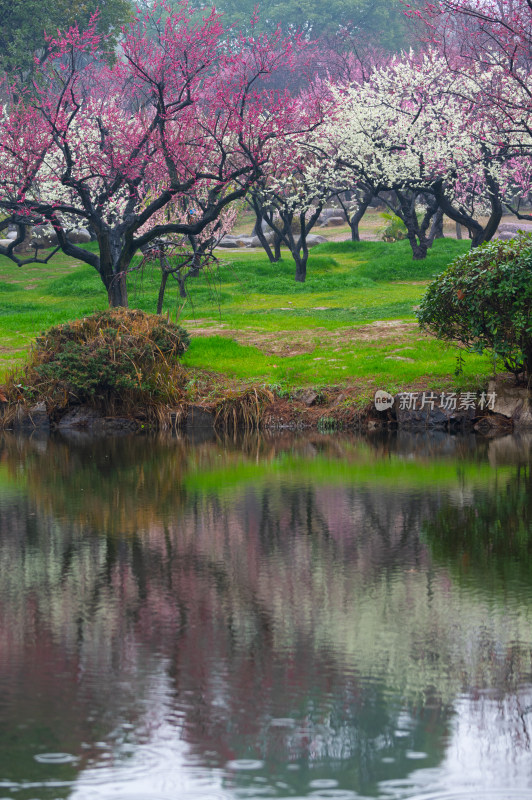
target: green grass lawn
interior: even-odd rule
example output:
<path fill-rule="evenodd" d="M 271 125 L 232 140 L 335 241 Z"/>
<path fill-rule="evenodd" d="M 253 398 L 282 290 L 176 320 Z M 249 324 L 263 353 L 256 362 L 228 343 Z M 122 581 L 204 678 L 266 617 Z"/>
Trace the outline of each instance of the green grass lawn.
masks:
<path fill-rule="evenodd" d="M 168 285 L 165 310 L 195 335 L 184 360 L 187 366 L 225 373 L 235 378 L 258 381 L 278 387 L 344 385 L 399 389 L 417 385 L 438 389 L 454 384 L 457 351 L 422 334 L 416 326 L 414 313 L 428 281 L 468 248 L 470 243 L 448 239 L 437 241 L 425 261 L 414 262 L 407 242 L 330 242 L 311 249 L 306 284 L 294 282 L 294 264 L 287 256 L 278 264 L 270 264 L 262 251 L 219 251 L 220 268 L 189 281 L 189 297 L 183 302 L 171 280 Z M 0 259 L 0 315 L 2 328 L 0 371 L 4 373 L 24 357 L 33 338 L 51 325 L 83 316 L 107 306 L 106 292 L 95 270 L 60 254 L 46 265 L 29 265 L 21 269 L 5 259 Z M 130 306 L 155 311 L 159 279 L 158 272 L 132 273 L 129 283 Z M 480 386 L 494 367 L 488 358 L 467 354 L 460 386 Z"/>

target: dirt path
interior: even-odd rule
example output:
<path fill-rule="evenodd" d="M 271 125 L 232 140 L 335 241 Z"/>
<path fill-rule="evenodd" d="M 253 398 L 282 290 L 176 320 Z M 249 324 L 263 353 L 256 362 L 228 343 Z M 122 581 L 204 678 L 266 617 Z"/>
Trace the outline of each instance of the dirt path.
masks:
<path fill-rule="evenodd" d="M 312 353 L 318 345 L 326 343 L 329 348 L 343 350 L 347 343 L 376 342 L 394 341 L 400 344 L 415 335 L 419 337 L 425 336 L 419 330 L 416 322 L 393 321 L 378 321 L 365 325 L 343 328 L 332 331 L 322 328 L 305 329 L 296 331 L 284 330 L 273 332 L 260 332 L 247 329 L 240 330 L 232 329 L 224 325 L 209 326 L 205 320 L 187 321 L 187 328 L 193 337 L 220 335 L 234 340 L 241 344 L 254 346 L 267 354 L 279 355 L 284 357 Z"/>

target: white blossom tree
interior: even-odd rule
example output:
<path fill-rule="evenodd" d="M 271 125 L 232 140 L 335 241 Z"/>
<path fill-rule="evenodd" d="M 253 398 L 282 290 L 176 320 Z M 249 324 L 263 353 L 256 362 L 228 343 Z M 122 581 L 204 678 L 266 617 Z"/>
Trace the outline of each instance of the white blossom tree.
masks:
<path fill-rule="evenodd" d="M 515 139 L 511 146 L 499 134 L 492 115 L 484 114 L 470 96 L 469 76 L 451 71 L 445 59 L 433 50 L 417 57 L 412 54 L 398 58 L 383 68 L 377 68 L 363 85 L 331 86 L 336 102 L 335 113 L 322 129 L 324 150 L 336 153 L 338 166 L 352 175 L 354 181 L 362 181 L 382 192 L 393 191 L 397 200 L 392 210 L 405 222 L 414 258 L 424 258 L 430 243 L 430 224 L 438 209 L 469 229 L 473 247 L 490 239 L 495 232 L 503 212 L 504 191 L 520 176 L 522 188 L 525 182 L 527 157 Z M 416 199 L 422 197 L 425 208 L 419 217 L 416 212 Z M 477 217 L 488 214 L 488 222 L 483 225 Z"/>

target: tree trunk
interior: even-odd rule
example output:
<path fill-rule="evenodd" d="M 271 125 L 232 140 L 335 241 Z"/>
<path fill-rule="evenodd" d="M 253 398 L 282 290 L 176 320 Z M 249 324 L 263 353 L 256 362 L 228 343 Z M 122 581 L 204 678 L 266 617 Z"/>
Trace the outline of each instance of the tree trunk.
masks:
<path fill-rule="evenodd" d="M 490 191 L 490 212 L 487 224 L 483 227 L 472 215 L 472 213 L 463 208 L 455 208 L 445 194 L 443 181 L 435 182 L 433 189 L 436 197 L 444 213 L 457 224 L 457 234 L 459 224 L 467 228 L 471 242 L 471 247 L 474 248 L 490 240 L 495 235 L 503 213 L 503 208 L 499 186 L 486 167 L 485 171 L 486 177 L 486 183 Z"/>
<path fill-rule="evenodd" d="M 408 235 L 409 242 L 411 246 L 414 261 L 415 260 L 422 260 L 426 258 L 428 250 L 429 244 L 426 239 L 419 240 L 415 235 Z"/>
<path fill-rule="evenodd" d="M 433 218 L 430 230 L 429 237 L 430 245 L 431 247 L 435 239 L 439 239 L 444 238 L 443 225 L 444 217 L 443 210 L 439 207 Z"/>
<path fill-rule="evenodd" d="M 128 307 L 128 300 L 126 276 L 125 272 L 112 277 L 107 288 L 109 304 L 110 307 Z"/>
<path fill-rule="evenodd" d="M 462 227 L 460 223 L 456 222 L 456 237 L 458 240 L 462 240 Z"/>
<path fill-rule="evenodd" d="M 374 195 L 373 189 L 365 190 L 361 197 L 360 191 L 357 191 L 358 208 L 350 218 L 349 212 L 349 202 L 355 192 L 348 191 L 338 194 L 337 198 L 344 213 L 351 230 L 351 241 L 360 242 L 359 225 L 368 207 L 373 199 Z M 344 202 L 342 195 L 343 194 L 347 202 Z"/>
<path fill-rule="evenodd" d="M 359 207 L 355 213 L 350 219 L 348 216 L 348 223 L 350 227 L 351 233 L 351 241 L 356 242 L 360 242 L 359 224 L 362 219 L 369 204 L 369 201 Z"/>
<path fill-rule="evenodd" d="M 296 243 L 292 235 L 288 230 L 285 222 L 285 240 L 289 247 L 296 264 L 296 269 L 295 278 L 296 282 L 305 282 L 307 265 L 309 253 L 307 242 L 307 236 L 321 214 L 322 204 L 318 204 L 310 218 L 306 220 L 304 211 L 299 214 L 300 234 Z"/>
<path fill-rule="evenodd" d="M 129 255 L 129 259 L 124 256 L 120 259 L 120 242 L 111 240 L 110 235 L 106 232 L 98 236 L 98 242 L 100 254 L 97 269 L 108 293 L 109 307 L 128 307 L 127 282 L 127 272 L 133 252 Z"/>
<path fill-rule="evenodd" d="M 295 281 L 304 283 L 306 279 L 306 269 L 308 256 L 303 255 L 301 256 L 298 254 L 293 253 L 294 260 L 296 264 Z"/>
<path fill-rule="evenodd" d="M 162 314 L 164 298 L 165 290 L 169 274 L 161 264 L 161 280 L 159 292 L 158 296 L 157 309 L 156 313 L 159 315 Z"/>
<path fill-rule="evenodd" d="M 359 202 L 359 206 L 357 210 L 350 219 L 346 213 L 351 231 L 351 241 L 360 242 L 359 225 L 368 207 L 373 199 L 374 195 L 372 191 L 367 191 Z"/>
<path fill-rule="evenodd" d="M 187 277 L 191 277 L 194 278 L 199 277 L 201 268 L 201 256 L 196 246 L 194 246 L 194 256 L 192 264 L 188 272 Z"/>
<path fill-rule="evenodd" d="M 275 263 L 279 260 L 279 256 L 276 255 L 272 250 L 264 234 L 260 225 L 256 226 L 256 234 L 270 262 L 271 263 Z"/>
<path fill-rule="evenodd" d="M 485 242 L 489 241 L 485 230 L 478 231 L 476 230 L 470 231 L 471 245 L 471 249 L 478 247 Z"/>
<path fill-rule="evenodd" d="M 248 199 L 248 203 L 254 210 L 256 219 L 252 235 L 256 235 L 271 264 L 280 261 L 280 246 L 277 246 L 277 236 L 274 241 L 274 249 L 273 253 L 269 243 L 264 233 L 263 226 L 263 222 L 267 221 L 264 215 L 263 208 L 257 196 L 253 196 L 251 201 Z"/>
<path fill-rule="evenodd" d="M 420 223 L 416 211 L 416 200 L 418 197 L 418 193 L 414 191 L 403 191 L 395 190 L 394 193 L 399 204 L 394 208 L 390 201 L 386 201 L 391 210 L 402 220 L 407 229 L 407 237 L 411 247 L 414 260 L 422 260 L 426 258 L 431 242 L 427 234 L 433 218 L 437 211 L 437 205 L 435 199 L 429 203 Z"/>

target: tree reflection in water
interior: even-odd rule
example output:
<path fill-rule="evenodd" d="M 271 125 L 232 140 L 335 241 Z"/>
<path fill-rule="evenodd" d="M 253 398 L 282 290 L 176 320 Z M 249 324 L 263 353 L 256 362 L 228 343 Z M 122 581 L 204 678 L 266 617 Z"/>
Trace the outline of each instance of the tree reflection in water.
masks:
<path fill-rule="evenodd" d="M 513 520 L 525 514 L 524 474 L 512 468 L 493 469 L 470 440 L 377 439 L 372 442 L 321 437 L 311 439 L 251 438 L 242 444 L 132 439 L 31 442 L 4 438 L 0 455 L 1 591 L 1 670 L 5 701 L 0 708 L 2 775 L 18 782 L 43 774 L 32 756 L 44 750 L 74 753 L 80 762 L 63 767 L 65 776 L 88 773 L 109 763 L 101 753 L 111 753 L 118 768 L 157 739 L 156 730 L 172 730 L 176 739 L 187 743 L 188 763 L 213 770 L 242 759 L 260 760 L 258 771 L 224 771 L 228 792 L 261 776 L 280 795 L 309 792 L 309 782 L 333 777 L 339 787 L 376 797 L 388 780 L 403 781 L 418 767 L 427 773 L 446 762 L 458 696 L 482 697 L 508 705 L 508 722 L 519 717 L 509 700 L 530 677 L 530 593 L 528 540 L 518 524 L 508 552 L 498 539 L 497 562 L 515 561 L 515 538 L 523 565 L 516 594 L 509 582 L 504 600 L 489 588 L 489 604 L 481 595 L 488 555 L 462 585 L 463 539 L 479 498 L 486 498 L 486 520 L 504 512 L 503 496 L 523 503 Z"/>

